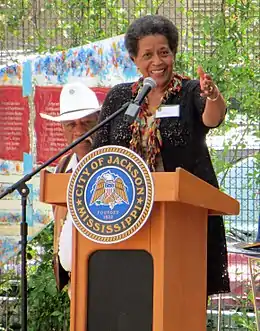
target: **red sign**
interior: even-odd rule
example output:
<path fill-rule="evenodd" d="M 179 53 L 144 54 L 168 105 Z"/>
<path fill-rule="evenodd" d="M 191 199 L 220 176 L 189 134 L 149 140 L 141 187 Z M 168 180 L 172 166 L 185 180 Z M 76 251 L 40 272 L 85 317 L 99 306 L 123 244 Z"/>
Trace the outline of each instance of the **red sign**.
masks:
<path fill-rule="evenodd" d="M 36 86 L 34 99 L 36 116 L 35 120 L 36 142 L 37 152 L 36 163 L 43 163 L 63 149 L 66 145 L 66 141 L 64 137 L 62 127 L 60 123 L 40 118 L 40 113 L 44 113 L 53 116 L 58 116 L 60 112 L 59 111 L 59 101 L 61 89 L 60 87 L 42 87 Z"/>
<path fill-rule="evenodd" d="M 35 102 L 36 117 L 35 122 L 35 126 L 37 142 L 36 144 L 37 148 L 37 157 L 36 159 L 37 163 L 43 163 L 62 150 L 67 144 L 64 137 L 61 124 L 60 123 L 44 119 L 40 117 L 40 113 L 44 113 L 53 116 L 58 116 L 60 112 L 59 109 L 59 100 L 61 91 L 61 87 L 49 87 L 51 86 L 44 87 L 36 86 L 34 103 Z M 91 88 L 96 94 L 101 105 L 104 100 L 109 89 L 100 87 L 94 87 L 96 88 Z"/>
<path fill-rule="evenodd" d="M 23 161 L 23 152 L 29 153 L 30 146 L 29 141 L 29 132 L 28 128 L 29 124 L 29 109 L 28 98 L 24 98 L 22 95 L 22 88 L 19 86 L 0 86 L 0 158 L 10 160 Z"/>
<path fill-rule="evenodd" d="M 110 88 L 100 87 L 92 87 L 91 89 L 95 92 L 97 97 L 100 104 L 102 105 Z"/>

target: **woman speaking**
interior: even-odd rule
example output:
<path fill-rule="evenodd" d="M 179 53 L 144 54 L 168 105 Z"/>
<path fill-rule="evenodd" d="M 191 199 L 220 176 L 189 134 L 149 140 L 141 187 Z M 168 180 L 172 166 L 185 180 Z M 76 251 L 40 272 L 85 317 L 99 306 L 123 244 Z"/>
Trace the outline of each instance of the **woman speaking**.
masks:
<path fill-rule="evenodd" d="M 108 94 L 102 108 L 99 121 L 102 121 L 122 106 L 125 102 L 134 100 L 142 88 L 144 79 L 150 76 L 156 83 L 156 87 L 152 89 L 144 101 L 136 118 L 132 124 L 128 124 L 124 119 L 123 113 L 102 128 L 95 137 L 92 148 L 96 148 L 106 145 L 118 145 L 127 147 L 139 154 L 147 164 L 151 171 L 164 171 L 171 172 L 180 167 L 188 171 L 214 186 L 218 187 L 217 179 L 212 164 L 206 142 L 206 135 L 210 129 L 218 126 L 224 120 L 226 109 L 225 102 L 220 92 L 209 75 L 205 73 L 201 67 L 198 68 L 199 80 L 192 80 L 182 76 L 174 71 L 178 40 L 178 31 L 171 21 L 159 15 L 148 15 L 134 21 L 129 27 L 125 37 L 125 46 L 131 58 L 141 74 L 141 78 L 137 82 L 120 84 L 113 87 Z M 208 244 L 207 291 L 208 295 L 229 291 L 229 282 L 227 268 L 227 258 L 225 234 L 222 216 L 210 216 L 208 223 Z"/>

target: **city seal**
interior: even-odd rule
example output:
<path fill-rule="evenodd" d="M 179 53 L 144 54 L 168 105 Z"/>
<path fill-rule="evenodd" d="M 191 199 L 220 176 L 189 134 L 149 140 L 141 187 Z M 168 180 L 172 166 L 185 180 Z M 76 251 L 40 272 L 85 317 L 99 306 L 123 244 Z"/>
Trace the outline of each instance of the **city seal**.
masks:
<path fill-rule="evenodd" d="M 116 243 L 127 239 L 133 235 L 144 225 L 148 218 L 153 205 L 154 190 L 152 176 L 145 162 L 134 152 L 126 148 L 115 146 L 106 146 L 97 149 L 89 153 L 80 161 L 72 175 L 69 182 L 67 196 L 67 203 L 75 226 L 85 237 L 97 243 L 108 244 Z"/>

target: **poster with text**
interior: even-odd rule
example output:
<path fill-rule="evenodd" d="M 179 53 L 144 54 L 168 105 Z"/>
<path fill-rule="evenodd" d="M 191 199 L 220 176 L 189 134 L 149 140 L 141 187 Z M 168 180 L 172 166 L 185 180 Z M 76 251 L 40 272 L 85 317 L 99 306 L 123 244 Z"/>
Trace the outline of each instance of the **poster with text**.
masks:
<path fill-rule="evenodd" d="M 44 113 L 53 116 L 58 116 L 60 112 L 59 109 L 59 100 L 62 87 L 50 86 L 36 86 L 34 99 L 36 114 L 35 124 L 37 153 L 37 163 L 42 163 L 46 161 L 55 155 L 59 152 L 66 146 L 66 142 L 63 133 L 61 124 L 58 122 L 48 120 L 41 118 L 40 113 Z M 92 89 L 96 94 L 101 105 L 104 100 L 109 89 L 102 87 L 94 87 L 90 89 Z M 58 163 L 56 161 L 53 165 Z"/>
<path fill-rule="evenodd" d="M 35 95 L 34 99 L 36 116 L 35 121 L 36 144 L 37 152 L 36 163 L 42 163 L 46 161 L 55 155 L 60 151 L 66 146 L 66 142 L 63 133 L 61 123 L 48 120 L 41 118 L 40 113 L 44 113 L 53 116 L 59 116 L 59 100 L 61 91 L 61 87 L 45 87 L 36 86 L 35 91 Z"/>
<path fill-rule="evenodd" d="M 22 161 L 23 159 L 23 153 L 29 153 L 30 144 L 29 141 L 29 109 L 28 98 L 24 98 L 22 95 L 22 87 L 18 86 L 0 86 L 0 158 L 5 160 Z"/>

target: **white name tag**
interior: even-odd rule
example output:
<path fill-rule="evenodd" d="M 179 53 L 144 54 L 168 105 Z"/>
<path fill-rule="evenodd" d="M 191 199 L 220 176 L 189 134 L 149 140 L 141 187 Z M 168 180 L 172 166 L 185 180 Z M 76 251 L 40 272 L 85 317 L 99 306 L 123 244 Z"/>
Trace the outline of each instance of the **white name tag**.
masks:
<path fill-rule="evenodd" d="M 167 106 L 161 106 L 156 112 L 156 118 L 174 117 L 179 117 L 180 115 L 180 105 L 171 105 Z"/>

